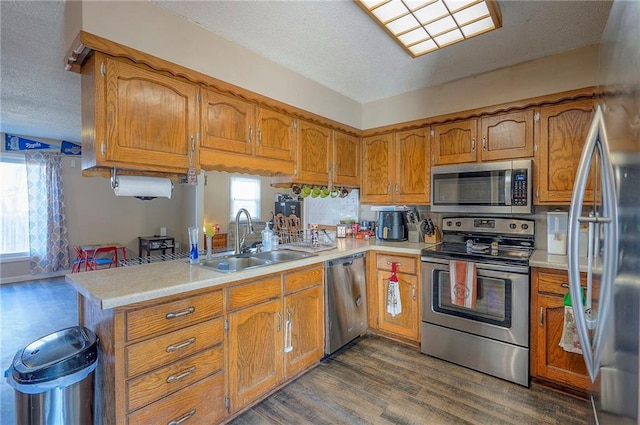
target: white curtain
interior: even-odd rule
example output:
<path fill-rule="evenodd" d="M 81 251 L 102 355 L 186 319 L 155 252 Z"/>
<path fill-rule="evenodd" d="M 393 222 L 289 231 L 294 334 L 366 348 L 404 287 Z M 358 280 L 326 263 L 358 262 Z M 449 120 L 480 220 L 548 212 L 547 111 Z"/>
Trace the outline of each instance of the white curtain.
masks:
<path fill-rule="evenodd" d="M 70 268 L 70 253 L 66 219 L 62 178 L 62 155 L 30 151 L 25 153 L 25 158 L 27 170 L 27 180 L 29 204 L 30 250 L 30 266 L 31 274 L 47 273 Z"/>

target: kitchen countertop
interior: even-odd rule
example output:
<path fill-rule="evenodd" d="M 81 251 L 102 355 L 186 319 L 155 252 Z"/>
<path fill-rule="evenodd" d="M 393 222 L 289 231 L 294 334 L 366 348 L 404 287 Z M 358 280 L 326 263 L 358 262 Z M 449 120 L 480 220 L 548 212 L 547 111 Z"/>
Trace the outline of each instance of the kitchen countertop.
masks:
<path fill-rule="evenodd" d="M 189 264 L 188 260 L 176 260 L 87 272 L 68 274 L 65 279 L 83 296 L 104 310 L 205 288 L 223 287 L 237 281 L 254 278 L 295 268 L 319 263 L 349 255 L 372 250 L 378 250 L 393 253 L 419 255 L 421 249 L 431 245 L 422 243 L 400 242 L 387 242 L 371 239 L 337 238 L 337 248 L 318 252 L 316 256 L 233 273 L 224 273 L 202 267 Z"/>
<path fill-rule="evenodd" d="M 535 250 L 529 261 L 530 267 L 535 267 L 555 269 L 568 271 L 568 256 L 562 255 L 549 254 L 544 250 Z M 587 272 L 587 257 L 580 257 L 579 263 L 581 272 Z M 593 269 L 594 273 L 598 273 L 601 268 L 601 261 L 597 257 Z"/>

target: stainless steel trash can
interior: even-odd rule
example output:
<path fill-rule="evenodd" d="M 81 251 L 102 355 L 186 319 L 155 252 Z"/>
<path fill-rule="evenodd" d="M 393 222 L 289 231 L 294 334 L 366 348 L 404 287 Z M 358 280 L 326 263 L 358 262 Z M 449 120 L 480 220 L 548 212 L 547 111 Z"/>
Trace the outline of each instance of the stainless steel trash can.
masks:
<path fill-rule="evenodd" d="M 93 423 L 94 371 L 97 365 L 98 355 L 97 345 L 98 339 L 92 331 L 79 325 L 61 330 L 41 338 L 27 345 L 24 349 L 17 352 L 10 367 L 7 371 L 7 381 L 15 390 L 15 422 L 19 425 L 68 425 L 73 424 L 84 425 Z"/>

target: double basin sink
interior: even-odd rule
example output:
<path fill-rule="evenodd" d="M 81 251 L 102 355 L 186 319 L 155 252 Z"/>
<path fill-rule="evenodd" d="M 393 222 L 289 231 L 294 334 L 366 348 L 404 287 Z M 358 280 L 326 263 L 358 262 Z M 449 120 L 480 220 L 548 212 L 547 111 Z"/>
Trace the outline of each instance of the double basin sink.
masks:
<path fill-rule="evenodd" d="M 291 261 L 315 256 L 318 254 L 289 250 L 275 250 L 256 253 L 246 253 L 234 255 L 226 255 L 209 260 L 203 259 L 198 264 L 199 266 L 225 273 L 230 273 L 272 265 L 284 262 Z"/>

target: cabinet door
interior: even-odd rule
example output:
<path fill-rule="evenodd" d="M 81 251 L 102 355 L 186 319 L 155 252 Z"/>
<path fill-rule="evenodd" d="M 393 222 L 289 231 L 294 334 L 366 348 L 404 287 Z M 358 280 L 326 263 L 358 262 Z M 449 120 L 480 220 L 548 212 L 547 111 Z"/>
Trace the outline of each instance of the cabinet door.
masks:
<path fill-rule="evenodd" d="M 333 180 L 334 185 L 360 186 L 360 140 L 358 137 L 349 135 L 338 131 L 334 131 L 333 136 L 333 171 L 334 175 Z"/>
<path fill-rule="evenodd" d="M 481 131 L 482 139 L 481 158 L 483 161 L 507 159 L 515 159 L 529 157 L 533 157 L 534 134 L 533 127 L 534 121 L 532 109 L 527 111 L 510 113 L 481 118 Z"/>
<path fill-rule="evenodd" d="M 393 133 L 376 136 L 371 136 L 363 139 L 363 167 L 360 196 L 362 202 L 392 202 L 392 198 L 391 181 L 394 175 L 393 170 Z"/>
<path fill-rule="evenodd" d="M 293 118 L 285 114 L 261 108 L 257 108 L 257 138 L 255 152 L 255 156 L 293 162 L 295 151 L 295 143 L 296 139 L 295 122 Z"/>
<path fill-rule="evenodd" d="M 252 143 L 255 130 L 255 108 L 252 104 L 204 89 L 202 103 L 202 125 L 200 146 L 204 148 L 252 155 Z"/>
<path fill-rule="evenodd" d="M 419 339 L 419 331 L 418 278 L 416 275 L 412 275 L 401 273 L 397 273 L 402 311 L 394 317 L 387 311 L 387 307 L 389 280 L 391 273 L 387 271 L 378 271 L 377 275 L 378 289 L 378 305 L 379 329 L 416 341 Z"/>
<path fill-rule="evenodd" d="M 540 108 L 540 134 L 536 156 L 534 173 L 537 184 L 534 200 L 536 204 L 570 204 L 574 181 L 583 146 L 592 120 L 594 109 L 594 101 L 588 100 L 566 104 L 556 105 Z M 594 178 L 589 178 L 585 195 L 585 200 L 593 200 L 592 182 Z"/>
<path fill-rule="evenodd" d="M 538 294 L 537 298 L 536 309 L 533 316 L 537 319 L 531 323 L 536 328 L 532 335 L 535 340 L 535 362 L 533 369 L 536 376 L 544 378 L 560 383 L 583 389 L 589 389 L 589 380 L 585 364 L 582 355 L 568 352 L 558 345 L 562 335 L 564 320 L 564 308 L 563 297 Z"/>
<path fill-rule="evenodd" d="M 195 85 L 138 67 L 138 66 L 102 56 L 106 67 L 105 84 L 105 129 L 104 140 L 96 139 L 96 147 L 98 158 L 102 154 L 103 161 L 98 161 L 99 165 L 151 170 L 173 170 L 185 173 L 190 164 L 190 152 L 194 149 L 198 126 L 197 95 L 198 89 Z"/>
<path fill-rule="evenodd" d="M 280 298 L 228 314 L 229 327 L 228 336 L 230 410 L 235 412 L 275 387 L 281 382 L 283 374 L 283 362 L 284 322 L 282 314 L 282 302 Z"/>
<path fill-rule="evenodd" d="M 395 167 L 394 202 L 399 202 L 417 204 L 427 204 L 429 196 L 429 182 L 430 178 L 429 155 L 429 146 L 425 129 L 417 129 L 395 133 L 395 156 L 396 160 Z"/>
<path fill-rule="evenodd" d="M 297 153 L 297 174 L 299 179 L 306 182 L 314 182 L 328 184 L 329 178 L 329 168 L 331 161 L 331 131 L 324 127 L 300 120 L 298 128 Z"/>
<path fill-rule="evenodd" d="M 284 297 L 285 299 L 285 354 L 284 361 L 285 375 L 287 379 L 318 362 L 323 357 L 323 339 L 324 309 L 323 288 L 321 284 Z"/>
<path fill-rule="evenodd" d="M 475 162 L 477 159 L 477 119 L 462 121 L 447 124 L 433 126 L 432 165 L 456 164 L 458 163 Z"/>

